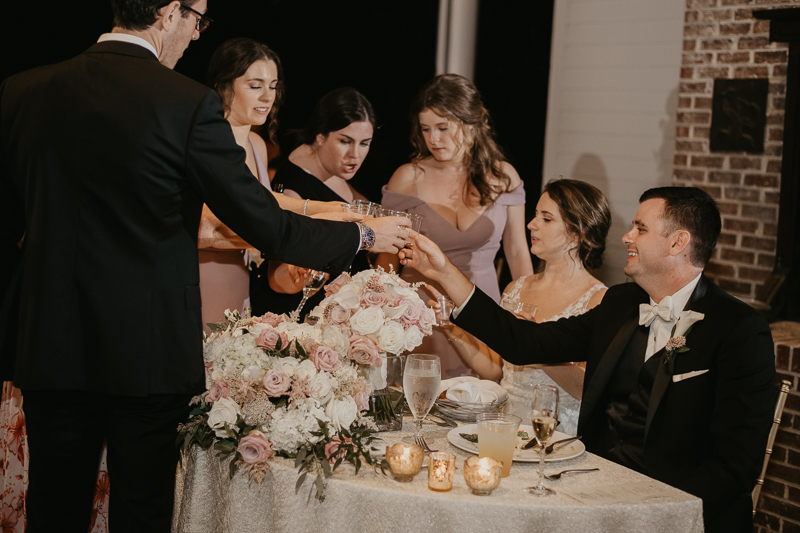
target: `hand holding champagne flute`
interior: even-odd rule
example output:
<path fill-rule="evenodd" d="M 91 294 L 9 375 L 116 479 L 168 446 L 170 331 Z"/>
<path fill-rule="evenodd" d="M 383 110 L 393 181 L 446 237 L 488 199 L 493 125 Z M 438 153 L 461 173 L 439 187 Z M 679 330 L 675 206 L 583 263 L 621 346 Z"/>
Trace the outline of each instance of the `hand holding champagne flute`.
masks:
<path fill-rule="evenodd" d="M 328 278 L 327 273 L 320 271 L 312 270 L 308 270 L 304 278 L 303 297 L 297 309 L 292 314 L 291 319 L 295 322 L 299 320 L 301 310 L 309 298 L 318 292 Z"/>

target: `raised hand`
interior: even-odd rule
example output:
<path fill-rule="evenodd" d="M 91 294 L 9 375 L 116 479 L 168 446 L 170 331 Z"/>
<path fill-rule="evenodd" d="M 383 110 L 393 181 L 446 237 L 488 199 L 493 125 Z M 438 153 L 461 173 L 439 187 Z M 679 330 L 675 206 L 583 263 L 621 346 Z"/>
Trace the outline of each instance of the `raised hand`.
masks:
<path fill-rule="evenodd" d="M 423 275 L 441 284 L 456 306 L 461 306 L 473 290 L 473 285 L 449 260 L 437 245 L 425 236 L 410 230 L 410 234 L 414 239 L 416 247 L 402 249 L 399 254 L 401 264 L 412 267 Z"/>
<path fill-rule="evenodd" d="M 396 253 L 404 247 L 405 241 L 409 234 L 411 222 L 407 217 L 391 217 L 367 218 L 363 222 L 367 225 L 375 232 L 375 243 L 370 249 L 371 252 L 377 252 Z"/>

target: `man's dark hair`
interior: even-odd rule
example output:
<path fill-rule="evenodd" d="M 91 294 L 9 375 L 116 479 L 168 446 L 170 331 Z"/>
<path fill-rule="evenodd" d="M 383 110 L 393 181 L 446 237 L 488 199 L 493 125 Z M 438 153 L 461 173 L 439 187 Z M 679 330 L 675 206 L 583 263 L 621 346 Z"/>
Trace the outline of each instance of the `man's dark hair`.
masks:
<path fill-rule="evenodd" d="M 120 28 L 128 30 L 142 31 L 147 29 L 155 23 L 158 17 L 158 10 L 171 2 L 163 0 L 111 0 L 112 9 L 114 16 L 114 26 Z M 195 4 L 197 0 L 183 0 L 180 4 L 190 7 Z M 185 17 L 190 16 L 188 12 L 183 11 L 181 16 Z"/>
<path fill-rule="evenodd" d="M 653 199 L 663 199 L 665 204 L 661 218 L 665 221 L 665 234 L 669 234 L 679 229 L 687 230 L 692 238 L 691 242 L 690 259 L 695 266 L 704 268 L 710 259 L 721 231 L 721 219 L 719 210 L 715 200 L 704 191 L 693 187 L 661 187 L 647 190 L 640 196 L 639 203 Z"/>

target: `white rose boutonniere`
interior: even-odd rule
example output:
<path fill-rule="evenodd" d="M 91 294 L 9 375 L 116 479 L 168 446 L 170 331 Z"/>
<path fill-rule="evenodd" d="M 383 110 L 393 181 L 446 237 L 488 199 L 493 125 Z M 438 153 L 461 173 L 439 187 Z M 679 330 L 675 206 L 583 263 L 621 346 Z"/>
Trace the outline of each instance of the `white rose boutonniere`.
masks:
<path fill-rule="evenodd" d="M 675 353 L 682 353 L 690 350 L 686 345 L 686 337 L 690 332 L 693 325 L 704 318 L 704 314 L 693 311 L 682 311 L 679 316 L 678 320 L 672 331 L 671 336 L 665 347 L 664 365 L 668 365 L 673 358 Z"/>

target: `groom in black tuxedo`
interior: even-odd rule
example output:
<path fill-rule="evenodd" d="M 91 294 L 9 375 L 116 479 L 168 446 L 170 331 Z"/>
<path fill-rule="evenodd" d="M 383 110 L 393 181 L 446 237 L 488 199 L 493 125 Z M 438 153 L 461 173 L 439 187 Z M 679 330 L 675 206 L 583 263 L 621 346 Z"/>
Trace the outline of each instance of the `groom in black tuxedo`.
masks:
<path fill-rule="evenodd" d="M 177 460 L 176 426 L 187 417 L 189 399 L 204 390 L 197 236 L 203 202 L 238 235 L 273 259 L 335 273 L 346 270 L 359 248 L 390 252 L 402 248 L 408 222 L 393 217 L 361 223 L 319 221 L 282 211 L 273 197 L 250 173 L 215 92 L 171 70 L 188 45 L 208 25 L 207 0 L 112 0 L 116 27 L 85 52 L 66 62 L 33 70 L 8 78 L 0 89 L 0 227 L 19 229 L 10 242 L 23 239 L 22 262 L 3 306 L 6 315 L 0 325 L 0 352 L 4 379 L 12 379 L 23 391 L 30 454 L 27 531 L 87 531 L 101 446 L 106 439 L 111 486 L 110 527 L 113 532 L 169 531 Z"/>
<path fill-rule="evenodd" d="M 431 241 L 419 236 L 417 249 L 401 251 L 402 261 L 442 284 L 457 306 L 453 321 L 483 341 L 513 364 L 587 362 L 578 429 L 589 451 L 703 498 L 706 532 L 752 532 L 752 505 L 750 495 L 762 465 L 774 406 L 774 349 L 768 324 L 755 310 L 726 293 L 701 274 L 716 244 L 721 227 L 719 210 L 712 198 L 697 188 L 663 187 L 644 192 L 632 228 L 623 238 L 628 254 L 625 272 L 635 282 L 610 287 L 601 304 L 582 315 L 542 324 L 520 320 L 498 306 L 464 277 Z"/>

